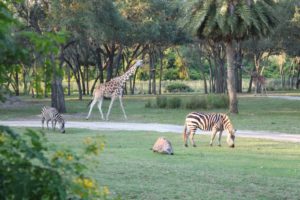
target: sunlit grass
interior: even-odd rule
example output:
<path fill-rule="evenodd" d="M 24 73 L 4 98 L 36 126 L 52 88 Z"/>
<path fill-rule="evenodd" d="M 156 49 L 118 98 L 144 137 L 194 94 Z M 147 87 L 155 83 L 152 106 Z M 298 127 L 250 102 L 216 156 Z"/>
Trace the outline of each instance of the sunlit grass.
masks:
<path fill-rule="evenodd" d="M 167 133 L 116 131 L 92 131 L 80 129 L 69 129 L 67 134 L 61 134 L 57 132 L 46 131 L 47 137 L 51 143 L 78 151 L 82 148 L 84 138 L 102 136 L 106 143 L 105 149 L 97 160 L 91 160 L 89 164 L 91 175 L 99 181 L 100 185 L 108 186 L 113 198 L 120 195 L 123 199 L 141 199 L 145 200 L 162 199 L 240 199 L 298 199 L 300 190 L 300 143 L 279 142 L 259 139 L 236 138 L 236 149 L 228 148 L 223 137 L 223 147 L 209 147 L 209 136 L 201 135 L 196 135 L 197 148 L 184 148 L 181 134 Z M 174 149 L 174 156 L 162 155 L 153 153 L 150 149 L 159 136 L 164 136 L 170 140 Z M 96 165 L 99 161 L 100 165 Z"/>
<path fill-rule="evenodd" d="M 267 131 L 300 134 L 299 118 L 300 114 L 300 101 L 287 100 L 283 99 L 276 99 L 260 96 L 255 97 L 251 95 L 242 95 L 238 97 L 239 103 L 239 115 L 230 115 L 231 118 L 235 127 L 240 130 L 246 130 Z M 124 96 L 124 105 L 128 118 L 127 122 L 158 123 L 183 124 L 186 115 L 193 110 L 181 108 L 177 109 L 146 108 L 145 105 L 149 98 L 155 101 L 156 96 L 140 95 L 136 95 L 134 96 Z M 0 117 L 1 120 L 14 119 L 23 119 L 28 118 L 37 119 L 42 105 L 50 105 L 50 100 L 33 100 L 26 98 L 20 106 L 0 107 L 1 116 Z M 67 97 L 66 100 L 67 113 L 65 115 L 68 120 L 75 120 L 84 121 L 89 109 L 87 105 L 92 97 L 85 97 L 83 101 Z M 123 114 L 120 108 L 119 102 L 116 100 L 112 109 L 110 120 L 124 122 Z M 90 121 L 100 121 L 100 115 L 97 107 L 95 106 L 91 116 Z M 195 111 L 212 112 L 223 112 L 227 113 L 228 109 L 215 109 L 213 110 L 197 110 Z M 110 102 L 109 100 L 105 100 L 103 106 L 104 113 L 106 113 Z M 180 94 L 179 97 L 189 98 L 189 95 L 185 94 Z"/>

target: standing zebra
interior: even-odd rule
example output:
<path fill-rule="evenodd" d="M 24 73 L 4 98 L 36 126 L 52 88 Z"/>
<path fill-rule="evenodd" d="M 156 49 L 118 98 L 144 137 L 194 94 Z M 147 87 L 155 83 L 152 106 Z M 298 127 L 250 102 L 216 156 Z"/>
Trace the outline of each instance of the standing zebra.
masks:
<path fill-rule="evenodd" d="M 50 120 L 52 124 L 52 129 L 56 130 L 55 129 L 57 121 L 60 125 L 60 132 L 65 133 L 65 122 L 62 116 L 57 110 L 57 109 L 52 107 L 44 106 L 42 109 L 41 113 L 42 119 L 42 127 L 44 130 L 44 122 L 46 119 L 47 129 L 49 129 L 48 124 Z"/>
<path fill-rule="evenodd" d="M 218 145 L 221 146 L 221 139 L 223 130 L 227 130 L 228 133 L 227 138 L 227 142 L 230 147 L 234 148 L 235 132 L 236 131 L 233 127 L 228 116 L 226 114 L 220 113 L 207 113 L 191 112 L 186 116 L 183 135 L 184 141 L 185 146 L 188 147 L 187 141 L 189 137 L 190 133 L 191 134 L 191 138 L 190 139 L 193 146 L 196 147 L 194 140 L 194 135 L 197 129 L 198 128 L 202 130 L 208 131 L 212 131 L 210 144 L 212 147 L 215 136 L 218 131 L 219 131 L 219 136 Z"/>

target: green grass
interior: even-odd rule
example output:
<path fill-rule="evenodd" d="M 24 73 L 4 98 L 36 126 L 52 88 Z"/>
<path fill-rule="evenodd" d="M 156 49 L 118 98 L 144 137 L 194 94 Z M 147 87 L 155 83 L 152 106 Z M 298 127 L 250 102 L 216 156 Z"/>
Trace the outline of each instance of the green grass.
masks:
<path fill-rule="evenodd" d="M 298 199 L 300 191 L 300 144 L 256 139 L 237 138 L 235 149 L 228 148 L 223 137 L 223 147 L 209 147 L 209 137 L 204 135 L 196 135 L 197 148 L 187 148 L 183 146 L 182 136 L 174 133 L 132 132 L 122 131 L 118 132 L 98 131 L 91 131 L 79 129 L 70 129 L 67 134 L 61 134 L 57 132 L 46 132 L 50 142 L 60 146 L 68 147 L 75 151 L 79 151 L 82 146 L 82 141 L 87 137 L 103 136 L 106 143 L 105 149 L 96 160 L 92 160 L 88 163 L 91 175 L 99 181 L 100 185 L 109 187 L 112 197 L 120 196 L 124 199 L 141 199 L 145 200 L 168 199 L 172 200 L 177 199 L 222 199 L 226 200 L 231 199 Z M 168 138 L 172 143 L 175 155 L 171 156 L 153 153 L 150 149 L 158 137 L 163 135 Z M 96 161 L 100 161 L 100 165 L 96 166 Z"/>
<path fill-rule="evenodd" d="M 230 115 L 230 116 L 236 129 L 241 130 L 248 130 L 265 131 L 280 132 L 296 134 L 300 134 L 299 118 L 300 114 L 300 102 L 281 99 L 275 99 L 266 97 L 243 96 L 239 96 L 239 115 Z M 185 109 L 181 108 L 177 109 L 146 108 L 145 105 L 149 98 L 155 101 L 155 96 L 124 96 L 124 105 L 128 118 L 127 122 L 160 123 L 183 124 L 186 115 L 193 110 Z M 33 100 L 26 97 L 20 106 L 0 107 L 0 120 L 14 119 L 33 118 L 37 119 L 37 115 L 39 114 L 42 105 L 51 105 L 49 100 Z M 66 98 L 67 114 L 67 120 L 75 120 L 84 121 L 88 111 L 87 104 L 92 97 L 86 97 L 84 101 L 79 101 L 73 98 Z M 124 121 L 122 112 L 118 101 L 115 101 L 110 117 L 110 121 Z M 100 121 L 100 113 L 95 105 L 91 117 L 90 121 Z M 214 112 L 228 112 L 228 109 L 216 109 L 212 110 L 197 110 L 195 111 Z M 108 110 L 109 100 L 104 100 L 103 110 L 105 114 Z M 177 95 L 186 98 L 190 97 L 187 95 Z"/>

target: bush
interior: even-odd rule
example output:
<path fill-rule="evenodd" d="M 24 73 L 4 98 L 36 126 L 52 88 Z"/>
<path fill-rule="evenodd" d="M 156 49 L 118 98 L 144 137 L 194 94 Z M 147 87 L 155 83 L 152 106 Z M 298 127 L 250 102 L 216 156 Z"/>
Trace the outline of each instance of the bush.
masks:
<path fill-rule="evenodd" d="M 205 96 L 194 96 L 190 98 L 186 103 L 185 107 L 188 109 L 206 109 L 207 107 L 207 102 Z"/>
<path fill-rule="evenodd" d="M 186 103 L 185 107 L 188 109 L 194 109 L 192 110 L 199 109 L 207 109 L 224 108 L 228 108 L 229 104 L 229 100 L 227 96 L 226 95 L 222 95 L 211 94 L 204 96 L 194 96 L 189 99 Z"/>
<path fill-rule="evenodd" d="M 229 99 L 227 95 L 222 95 L 210 94 L 206 96 L 207 100 L 207 107 L 208 109 L 219 108 L 227 108 L 229 105 Z"/>
<path fill-rule="evenodd" d="M 200 96 L 193 96 L 182 102 L 182 98 L 178 97 L 157 96 L 156 99 L 156 104 L 152 102 L 149 100 L 146 102 L 145 107 L 150 108 L 165 108 L 176 109 L 182 107 L 188 109 L 194 110 L 199 109 L 211 109 L 228 108 L 229 104 L 229 100 L 227 95 L 215 94 L 208 94 L 210 95 Z"/>
<path fill-rule="evenodd" d="M 175 83 L 171 84 L 167 86 L 166 87 L 166 91 L 171 92 L 169 93 L 180 92 L 193 92 L 193 91 L 189 86 L 182 83 Z"/>
<path fill-rule="evenodd" d="M 145 105 L 145 108 L 151 108 L 152 106 L 152 101 L 149 99 L 148 99 Z"/>
<path fill-rule="evenodd" d="M 180 108 L 181 106 L 181 99 L 178 97 L 173 97 L 168 99 L 167 100 L 167 108 L 176 109 L 176 108 Z"/>
<path fill-rule="evenodd" d="M 165 96 L 157 96 L 156 99 L 156 104 L 158 108 L 166 108 L 167 106 L 167 97 Z"/>
<path fill-rule="evenodd" d="M 98 155 L 99 151 L 103 148 L 103 143 L 96 139 L 90 139 L 86 140 L 86 147 L 80 155 L 76 154 L 69 150 L 56 147 L 52 145 L 50 149 L 47 145 L 47 141 L 43 134 L 28 129 L 24 134 L 20 135 L 14 132 L 7 127 L 0 126 L 0 199 L 56 199 L 60 200 L 71 199 L 105 199 L 109 191 L 105 186 L 101 191 L 95 180 L 85 175 L 85 171 L 87 168 L 84 163 L 86 163 L 85 157 L 93 154 Z"/>

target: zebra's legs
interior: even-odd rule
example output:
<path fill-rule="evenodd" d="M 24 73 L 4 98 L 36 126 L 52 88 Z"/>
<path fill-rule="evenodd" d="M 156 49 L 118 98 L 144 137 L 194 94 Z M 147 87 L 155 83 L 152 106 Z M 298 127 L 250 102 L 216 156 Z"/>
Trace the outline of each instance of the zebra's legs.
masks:
<path fill-rule="evenodd" d="M 48 125 L 50 120 L 49 118 L 46 122 L 47 124 L 47 128 L 49 131 L 49 125 Z"/>
<path fill-rule="evenodd" d="M 196 131 L 195 130 L 191 130 L 190 133 L 191 137 L 190 138 L 191 144 L 192 142 L 193 147 L 196 147 L 194 140 L 194 136 Z"/>
<path fill-rule="evenodd" d="M 97 101 L 97 100 L 98 99 L 94 98 L 90 106 L 90 109 L 88 114 L 86 118 L 88 120 L 90 116 L 92 110 Z"/>
<path fill-rule="evenodd" d="M 51 119 L 52 129 L 55 130 L 55 126 L 54 122 L 56 121 L 52 120 Z"/>
<path fill-rule="evenodd" d="M 57 120 L 54 120 L 54 129 L 55 131 L 56 127 Z"/>
<path fill-rule="evenodd" d="M 211 137 L 210 146 L 213 146 L 213 142 L 216 135 L 217 131 L 218 130 L 214 129 L 212 131 Z"/>
<path fill-rule="evenodd" d="M 102 120 L 104 120 L 104 116 L 102 110 L 103 97 L 99 100 L 98 104 L 98 108 L 101 115 Z"/>
<path fill-rule="evenodd" d="M 110 120 L 109 119 L 108 117 L 109 117 L 112 106 L 115 99 L 114 95 L 113 97 L 112 95 L 111 100 L 108 111 L 106 116 L 106 120 Z"/>
<path fill-rule="evenodd" d="M 124 115 L 124 118 L 127 119 L 127 117 L 124 109 L 122 100 L 122 96 L 119 96 L 120 105 Z"/>
<path fill-rule="evenodd" d="M 43 116 L 41 121 L 42 123 L 42 129 L 44 129 L 44 124 L 45 118 Z"/>
<path fill-rule="evenodd" d="M 222 131 L 220 131 L 219 134 L 218 142 L 218 146 L 221 146 L 221 141 L 222 135 Z"/>
<path fill-rule="evenodd" d="M 189 129 L 188 131 L 187 127 L 185 123 L 183 134 L 183 138 L 185 147 L 188 147 L 187 141 L 189 136 Z"/>

